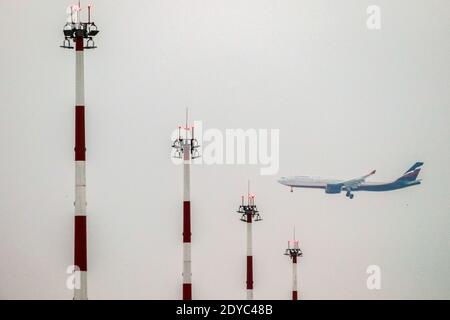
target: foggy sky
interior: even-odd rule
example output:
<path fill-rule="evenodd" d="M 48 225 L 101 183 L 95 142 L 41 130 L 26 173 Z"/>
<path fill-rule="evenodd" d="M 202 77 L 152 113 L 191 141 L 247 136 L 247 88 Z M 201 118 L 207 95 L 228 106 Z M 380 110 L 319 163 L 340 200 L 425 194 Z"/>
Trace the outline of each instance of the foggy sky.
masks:
<path fill-rule="evenodd" d="M 204 129 L 280 129 L 280 169 L 277 175 L 261 177 L 258 165 L 193 165 L 191 178 L 193 295 L 195 299 L 245 299 L 245 227 L 236 211 L 250 178 L 263 221 L 254 224 L 254 299 L 290 299 L 291 265 L 284 252 L 294 226 L 304 254 L 299 263 L 299 291 L 302 299 L 383 299 L 450 298 L 449 141 L 450 85 L 450 3 L 444 0 L 417 1 L 233 0 L 151 0 L 141 1 L 93 0 L 93 17 L 100 30 L 96 40 L 98 48 L 85 54 L 85 72 L 87 151 L 88 281 L 89 299 L 180 299 L 182 278 L 182 167 L 174 165 L 170 158 L 171 132 L 184 121 L 184 107 L 190 107 L 192 120 L 202 121 Z M 69 1 L 0 0 L 1 21 L 0 84 L 0 299 L 72 299 L 72 292 L 66 288 L 66 268 L 73 263 L 73 248 L 75 53 L 59 48 Z M 377 174 L 368 181 L 389 181 L 397 178 L 416 161 L 423 161 L 422 185 L 385 193 L 356 192 L 353 201 L 341 195 L 327 195 L 321 190 L 296 190 L 292 193 L 275 181 L 282 175 L 316 175 L 343 179 L 357 177 L 377 168 Z M 382 290 L 366 289 L 366 267 L 378 264 L 382 274 Z M 381 6 L 381 31 L 368 31 L 366 7 L 373 4 Z"/>

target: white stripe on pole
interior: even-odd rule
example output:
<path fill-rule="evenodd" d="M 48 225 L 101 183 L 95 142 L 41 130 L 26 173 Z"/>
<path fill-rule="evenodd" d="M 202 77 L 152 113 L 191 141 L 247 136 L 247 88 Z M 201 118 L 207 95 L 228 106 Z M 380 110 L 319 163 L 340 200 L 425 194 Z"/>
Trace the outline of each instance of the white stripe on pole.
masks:
<path fill-rule="evenodd" d="M 84 93 L 84 51 L 76 51 L 76 106 L 84 106 L 85 102 Z"/>
<path fill-rule="evenodd" d="M 191 283 L 191 243 L 184 243 L 183 246 L 183 283 Z"/>
<path fill-rule="evenodd" d="M 75 215 L 86 215 L 86 186 L 85 165 L 85 161 L 75 161 Z"/>
<path fill-rule="evenodd" d="M 75 271 L 75 277 L 76 281 L 79 281 L 79 283 L 75 283 L 74 296 L 74 300 L 87 300 L 87 272 L 85 271 Z"/>
<path fill-rule="evenodd" d="M 185 201 L 189 201 L 190 199 L 190 162 L 191 164 L 190 157 L 190 144 L 186 139 L 184 145 L 183 149 L 184 169 L 184 189 L 183 200 Z"/>
<path fill-rule="evenodd" d="M 247 300 L 253 300 L 253 289 L 247 289 Z"/>

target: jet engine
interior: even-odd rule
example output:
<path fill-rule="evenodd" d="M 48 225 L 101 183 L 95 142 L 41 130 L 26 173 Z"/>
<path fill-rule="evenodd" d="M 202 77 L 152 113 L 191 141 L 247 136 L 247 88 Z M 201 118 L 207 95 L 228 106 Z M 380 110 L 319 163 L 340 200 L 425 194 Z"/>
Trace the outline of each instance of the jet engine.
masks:
<path fill-rule="evenodd" d="M 328 194 L 336 194 L 341 192 L 342 188 L 342 186 L 341 185 L 333 184 L 327 184 L 326 187 L 325 192 Z"/>

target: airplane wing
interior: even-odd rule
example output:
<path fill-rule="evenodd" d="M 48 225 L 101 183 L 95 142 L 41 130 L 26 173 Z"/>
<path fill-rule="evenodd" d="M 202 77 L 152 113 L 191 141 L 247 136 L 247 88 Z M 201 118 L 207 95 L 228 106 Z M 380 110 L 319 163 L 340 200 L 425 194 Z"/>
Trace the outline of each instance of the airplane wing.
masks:
<path fill-rule="evenodd" d="M 369 173 L 369 174 L 353 179 L 341 182 L 339 184 L 345 188 L 352 189 L 356 188 L 362 184 L 364 181 L 365 183 L 365 179 L 372 175 L 376 173 L 376 170 L 374 170 Z"/>

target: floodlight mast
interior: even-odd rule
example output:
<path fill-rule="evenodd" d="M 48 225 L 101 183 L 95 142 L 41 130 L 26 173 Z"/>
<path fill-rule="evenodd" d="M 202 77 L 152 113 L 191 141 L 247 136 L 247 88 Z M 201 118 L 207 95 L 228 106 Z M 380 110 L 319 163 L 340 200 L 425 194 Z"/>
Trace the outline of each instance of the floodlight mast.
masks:
<path fill-rule="evenodd" d="M 63 29 L 64 39 L 63 43 L 61 47 L 67 49 L 75 49 L 76 70 L 75 89 L 75 165 L 75 199 L 74 244 L 74 267 L 75 273 L 74 300 L 87 300 L 87 226 L 86 203 L 86 154 L 85 131 L 85 107 L 84 84 L 84 49 L 92 49 L 96 48 L 95 44 L 93 39 L 99 32 L 95 23 L 90 21 L 91 5 L 88 6 L 89 15 L 88 22 L 82 22 L 80 14 L 81 8 L 81 4 L 79 0 L 77 6 L 70 6 L 70 22 L 67 22 Z M 76 22 L 74 19 L 74 8 L 76 7 Z"/>
<path fill-rule="evenodd" d="M 194 134 L 194 126 L 189 127 L 188 120 L 188 110 L 186 107 L 186 119 L 185 126 L 178 126 L 178 138 L 173 142 L 172 147 L 174 151 L 173 157 L 183 159 L 183 271 L 182 300 L 192 300 L 192 272 L 191 249 L 191 212 L 190 189 L 190 170 L 192 159 L 200 157 L 199 150 L 198 152 L 199 145 Z M 184 130 L 184 139 L 183 137 L 182 130 Z"/>
<path fill-rule="evenodd" d="M 245 205 L 245 197 L 241 195 L 241 204 L 238 209 L 237 212 L 241 214 L 241 221 L 246 222 L 247 226 L 247 231 L 246 272 L 246 288 L 247 300 L 253 300 L 253 262 L 253 258 L 252 229 L 253 221 L 262 221 L 259 212 L 255 204 L 255 195 L 250 193 L 250 181 L 248 181 L 247 199 L 247 203 Z"/>
<path fill-rule="evenodd" d="M 299 296 L 298 294 L 297 275 L 297 258 L 303 256 L 303 254 L 299 246 L 299 242 L 295 237 L 295 226 L 293 232 L 294 236 L 293 239 L 295 240 L 288 241 L 288 247 L 285 252 L 284 254 L 290 257 L 292 261 L 292 300 L 298 300 Z"/>

